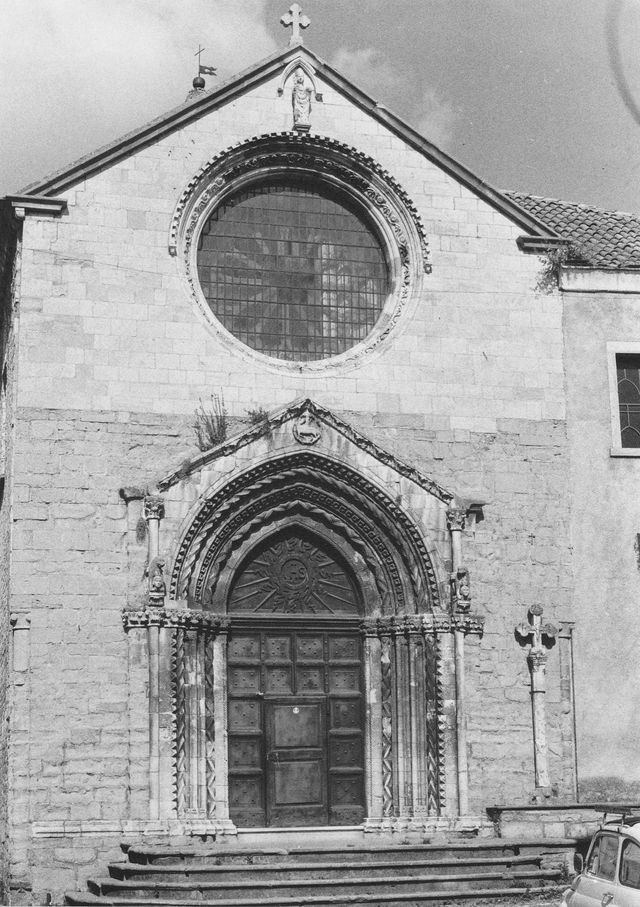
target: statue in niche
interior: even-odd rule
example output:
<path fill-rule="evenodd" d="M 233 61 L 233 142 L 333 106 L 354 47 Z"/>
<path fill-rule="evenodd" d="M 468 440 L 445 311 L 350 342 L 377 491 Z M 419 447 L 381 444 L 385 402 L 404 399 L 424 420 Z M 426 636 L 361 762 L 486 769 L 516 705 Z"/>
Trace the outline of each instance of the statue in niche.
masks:
<path fill-rule="evenodd" d="M 148 572 L 149 588 L 149 602 L 151 606 L 162 607 L 167 593 L 164 575 L 165 561 L 159 557 L 154 557 L 150 563 Z"/>
<path fill-rule="evenodd" d="M 293 125 L 295 130 L 306 132 L 310 130 L 311 99 L 312 89 L 305 84 L 305 76 L 301 69 L 297 69 L 294 75 L 294 83 L 292 91 Z"/>
<path fill-rule="evenodd" d="M 454 611 L 465 612 L 469 612 L 471 601 L 470 578 L 469 572 L 465 567 L 460 567 L 451 574 L 451 591 L 452 603 Z"/>

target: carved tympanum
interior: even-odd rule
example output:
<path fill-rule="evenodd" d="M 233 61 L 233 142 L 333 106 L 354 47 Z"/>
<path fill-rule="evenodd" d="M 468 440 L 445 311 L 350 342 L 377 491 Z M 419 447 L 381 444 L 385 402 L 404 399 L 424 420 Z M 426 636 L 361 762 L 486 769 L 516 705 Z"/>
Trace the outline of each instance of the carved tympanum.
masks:
<path fill-rule="evenodd" d="M 311 536 L 297 535 L 281 535 L 260 547 L 242 567 L 230 593 L 228 607 L 229 612 L 257 612 L 358 614 L 360 609 L 356 589 L 345 567 Z"/>

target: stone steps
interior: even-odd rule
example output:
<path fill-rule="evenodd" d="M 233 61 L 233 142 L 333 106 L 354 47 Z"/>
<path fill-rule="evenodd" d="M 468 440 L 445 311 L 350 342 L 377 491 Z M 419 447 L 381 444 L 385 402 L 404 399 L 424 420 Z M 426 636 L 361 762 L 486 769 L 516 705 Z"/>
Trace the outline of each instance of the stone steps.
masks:
<path fill-rule="evenodd" d="M 391 870 L 394 876 L 437 875 L 456 875 L 494 869 L 503 872 L 513 868 L 520 869 L 540 870 L 544 858 L 539 855 L 505 857 L 478 857 L 470 859 L 402 860 L 322 862 L 318 861 L 289 863 L 285 862 L 239 863 L 213 865 L 204 863 L 190 866 L 183 864 L 172 865 L 134 864 L 125 862 L 109 864 L 109 876 L 119 880 L 140 880 L 177 878 L 190 879 L 198 883 L 223 883 L 233 881 L 249 875 L 264 881 L 294 878 L 303 872 L 305 879 L 319 879 L 336 877 L 347 879 L 361 876 L 365 867 L 368 878 L 388 874 Z"/>
<path fill-rule="evenodd" d="M 521 898 L 531 894 L 550 892 L 563 881 L 567 855 L 572 849 L 573 841 L 507 842 L 495 839 L 485 844 L 404 845 L 315 849 L 307 848 L 244 850 L 239 848 L 198 845 L 180 847 L 139 845 L 123 847 L 128 860 L 109 864 L 109 876 L 88 881 L 88 893 L 68 893 L 65 898 L 68 905 L 142 905 L 152 903 L 158 907 L 188 905 L 219 907 L 293 907 L 298 904 L 324 907 L 354 904 L 406 905 L 443 904 L 472 899 L 475 904 L 487 899 Z"/>

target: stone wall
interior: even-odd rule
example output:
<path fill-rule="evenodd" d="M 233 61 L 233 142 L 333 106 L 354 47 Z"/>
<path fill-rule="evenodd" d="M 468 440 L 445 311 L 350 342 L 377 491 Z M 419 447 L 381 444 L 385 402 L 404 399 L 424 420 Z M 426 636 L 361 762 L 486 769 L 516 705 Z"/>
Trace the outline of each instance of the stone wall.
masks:
<path fill-rule="evenodd" d="M 581 616 L 576 641 L 577 712 L 582 773 L 590 778 L 590 788 L 597 785 L 597 776 L 617 776 L 616 795 L 633 794 L 640 775 L 636 757 L 640 735 L 640 678 L 633 668 L 640 645 L 640 632 L 637 619 L 640 585 L 638 534 L 640 530 L 640 457 L 612 457 L 612 423 L 607 356 L 607 342 L 640 343 L 640 293 L 565 293 L 565 321 L 567 388 L 571 458 L 571 494 L 574 504 L 571 532 L 574 547 L 576 612 Z M 597 678 L 593 673 L 593 665 L 599 666 Z"/>
<path fill-rule="evenodd" d="M 14 305 L 20 262 L 17 256 L 17 233 L 4 218 L 3 211 L 3 240 L 0 246 L 0 308 L 1 314 L 0 337 L 0 456 L 2 464 L 0 479 L 0 903 L 8 899 L 10 869 L 9 864 L 10 852 L 8 827 L 9 755 L 11 712 L 10 593 L 9 572 L 11 540 L 11 490 L 13 443 L 11 428 L 14 416 L 13 404 L 15 388 L 16 347 Z"/>

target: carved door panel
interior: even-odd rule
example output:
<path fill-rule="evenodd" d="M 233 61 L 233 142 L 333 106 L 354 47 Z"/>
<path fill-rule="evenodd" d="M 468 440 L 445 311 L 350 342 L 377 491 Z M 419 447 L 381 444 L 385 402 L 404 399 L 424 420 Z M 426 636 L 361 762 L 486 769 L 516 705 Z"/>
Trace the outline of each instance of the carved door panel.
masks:
<path fill-rule="evenodd" d="M 325 698 L 311 700 L 289 696 L 286 700 L 265 702 L 266 720 L 267 777 L 267 821 L 269 825 L 282 826 L 323 825 L 327 823 L 327 788 L 326 765 Z"/>
<path fill-rule="evenodd" d="M 289 825 L 359 824 L 364 817 L 364 755 L 361 640 L 357 632 L 293 629 L 285 627 L 230 632 L 228 658 L 229 801 L 231 818 L 238 826 Z"/>
<path fill-rule="evenodd" d="M 228 645 L 228 753 L 229 775 L 229 806 L 232 819 L 241 827 L 253 826 L 260 827 L 266 825 L 264 767 L 262 670 L 261 665 L 262 633 L 245 632 L 230 637 Z"/>

